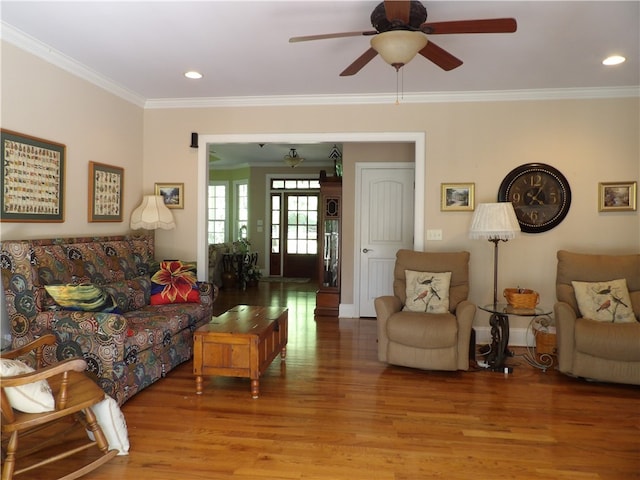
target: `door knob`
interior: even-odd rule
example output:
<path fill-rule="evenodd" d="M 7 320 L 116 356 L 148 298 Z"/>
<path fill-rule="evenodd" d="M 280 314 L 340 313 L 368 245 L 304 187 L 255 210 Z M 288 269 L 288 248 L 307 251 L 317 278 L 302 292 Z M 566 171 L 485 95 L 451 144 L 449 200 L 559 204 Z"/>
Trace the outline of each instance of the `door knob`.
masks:
<path fill-rule="evenodd" d="M 369 253 L 367 252 L 373 251 L 373 250 L 365 248 L 361 251 L 364 253 Z"/>

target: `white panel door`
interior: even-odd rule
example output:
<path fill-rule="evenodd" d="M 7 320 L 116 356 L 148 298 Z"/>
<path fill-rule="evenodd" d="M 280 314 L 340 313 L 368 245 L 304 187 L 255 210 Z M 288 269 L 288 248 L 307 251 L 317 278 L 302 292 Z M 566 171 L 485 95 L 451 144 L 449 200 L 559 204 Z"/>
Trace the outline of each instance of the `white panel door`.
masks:
<path fill-rule="evenodd" d="M 393 294 L 393 274 L 396 252 L 402 248 L 412 249 L 414 244 L 414 187 L 415 169 L 411 166 L 389 166 L 366 168 L 361 169 L 360 209 L 359 222 L 360 230 L 359 317 L 375 317 L 374 300 L 377 296 Z"/>

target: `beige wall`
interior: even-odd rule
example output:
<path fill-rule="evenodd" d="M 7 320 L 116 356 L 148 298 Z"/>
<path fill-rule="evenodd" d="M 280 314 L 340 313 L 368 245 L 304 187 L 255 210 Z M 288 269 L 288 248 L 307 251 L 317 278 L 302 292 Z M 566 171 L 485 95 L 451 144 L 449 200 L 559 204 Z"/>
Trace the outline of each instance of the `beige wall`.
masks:
<path fill-rule="evenodd" d="M 425 229 L 443 229 L 444 241 L 426 243 L 427 250 L 471 250 L 471 299 L 479 304 L 490 300 L 492 287 L 492 244 L 466 238 L 471 212 L 440 212 L 440 183 L 445 182 L 476 182 L 476 203 L 494 201 L 501 181 L 512 168 L 527 162 L 545 162 L 559 169 L 570 181 L 573 198 L 570 212 L 564 222 L 551 231 L 536 235 L 524 234 L 516 240 L 500 245 L 500 289 L 518 285 L 539 290 L 544 304 L 550 305 L 554 302 L 555 251 L 562 248 L 585 252 L 637 252 L 640 244 L 639 212 L 598 213 L 598 181 L 637 181 L 640 177 L 640 102 L 639 98 L 370 105 L 164 109 L 148 109 L 141 115 L 140 109 L 3 43 L 2 72 L 2 126 L 68 144 L 67 222 L 60 224 L 2 224 L 2 238 L 14 238 L 83 233 L 116 233 L 127 230 L 128 217 L 143 193 L 152 193 L 154 182 L 185 182 L 185 209 L 174 211 L 178 229 L 157 232 L 158 257 L 195 258 L 197 214 L 197 150 L 189 148 L 190 133 L 216 134 L 371 132 L 424 132 L 426 136 L 425 181 Z M 87 224 L 87 161 L 92 160 L 126 167 L 125 223 Z M 354 187 L 348 175 L 349 164 L 345 164 L 345 192 Z M 343 302 L 353 301 L 352 293 L 345 289 Z M 343 278 L 344 285 L 351 285 L 351 279 Z"/>
<path fill-rule="evenodd" d="M 426 243 L 429 250 L 467 249 L 472 253 L 472 299 L 480 304 L 491 300 L 493 260 L 492 243 L 468 240 L 467 231 L 472 212 L 440 212 L 440 184 L 444 182 L 474 182 L 476 186 L 476 203 L 495 201 L 500 182 L 513 167 L 530 162 L 544 162 L 556 167 L 569 179 L 573 196 L 571 209 L 565 221 L 551 231 L 536 235 L 524 234 L 518 239 L 500 246 L 500 289 L 518 285 L 539 290 L 544 304 L 550 305 L 554 302 L 555 252 L 561 248 L 577 250 L 614 252 L 637 251 L 640 244 L 639 212 L 598 213 L 598 181 L 638 180 L 640 172 L 639 125 L 639 100 L 635 99 L 611 99 L 392 105 L 197 109 L 145 110 L 145 185 L 161 180 L 156 173 L 170 170 L 174 158 L 192 155 L 188 148 L 189 131 L 197 131 L 203 134 L 246 134 L 287 132 L 296 133 L 421 131 L 426 132 L 425 229 L 443 229 L 444 241 Z M 185 209 L 180 229 L 166 233 L 168 238 L 166 246 L 184 245 L 185 251 L 194 252 L 196 242 L 194 209 Z M 190 190 L 195 190 L 196 165 L 179 170 Z M 354 302 L 350 289 L 349 267 L 345 266 L 343 303 Z M 345 191 L 353 187 L 353 181 L 349 179 L 349 161 L 345 153 Z M 352 247 L 343 244 L 343 251 L 348 252 Z M 345 209 L 354 207 L 345 202 Z"/>
<path fill-rule="evenodd" d="M 0 223 L 0 239 L 14 239 L 62 236 L 120 234 L 128 232 L 130 213 L 141 201 L 143 142 L 143 109 L 108 93 L 104 90 L 18 49 L 10 44 L 2 42 L 1 124 L 4 128 L 66 145 L 65 219 L 64 223 Z M 94 161 L 124 168 L 123 222 L 88 223 L 88 161 Z"/>

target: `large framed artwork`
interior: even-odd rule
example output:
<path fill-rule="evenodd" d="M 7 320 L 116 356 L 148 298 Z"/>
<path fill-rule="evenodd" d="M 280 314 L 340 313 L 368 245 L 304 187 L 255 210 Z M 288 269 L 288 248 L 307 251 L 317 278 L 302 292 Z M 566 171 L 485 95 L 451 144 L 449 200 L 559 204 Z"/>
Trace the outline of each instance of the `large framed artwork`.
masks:
<path fill-rule="evenodd" d="M 0 134 L 1 142 L 1 162 L 2 170 L 1 181 L 0 222 L 64 222 L 65 160 L 66 149 L 65 145 L 1 128 Z"/>
<path fill-rule="evenodd" d="M 89 222 L 121 222 L 123 217 L 122 213 L 123 209 L 124 173 L 123 168 L 90 161 L 89 164 Z"/>

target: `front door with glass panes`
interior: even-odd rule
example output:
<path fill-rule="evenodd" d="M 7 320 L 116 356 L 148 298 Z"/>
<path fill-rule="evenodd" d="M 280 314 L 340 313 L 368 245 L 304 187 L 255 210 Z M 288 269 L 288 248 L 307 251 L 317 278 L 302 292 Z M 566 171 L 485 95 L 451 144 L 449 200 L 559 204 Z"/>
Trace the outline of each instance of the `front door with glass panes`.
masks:
<path fill-rule="evenodd" d="M 271 230 L 270 275 L 275 276 L 302 278 L 316 278 L 317 274 L 318 252 L 318 210 L 319 184 L 317 180 L 282 180 L 274 179 L 271 183 Z"/>

